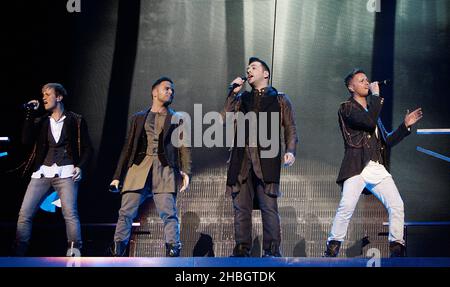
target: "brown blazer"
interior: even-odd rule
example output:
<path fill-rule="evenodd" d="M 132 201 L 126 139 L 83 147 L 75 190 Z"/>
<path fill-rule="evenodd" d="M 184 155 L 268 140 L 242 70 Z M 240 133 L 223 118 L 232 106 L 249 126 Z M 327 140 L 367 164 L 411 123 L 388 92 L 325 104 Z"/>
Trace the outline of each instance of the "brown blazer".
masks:
<path fill-rule="evenodd" d="M 128 169 L 134 164 L 139 165 L 146 156 L 147 144 L 147 138 L 144 126 L 146 119 L 150 109 L 136 113 L 131 118 L 131 122 L 125 142 L 118 163 L 113 179 L 119 180 L 124 177 Z M 180 124 L 172 124 L 171 121 L 172 116 L 176 116 L 176 112 L 169 108 L 168 109 L 168 113 L 164 123 L 163 132 L 160 134 L 158 150 L 158 157 L 164 167 L 168 165 L 173 168 L 178 172 L 181 171 L 191 176 L 191 154 L 190 147 L 182 146 L 179 149 L 172 145 L 171 140 L 171 134 Z"/>

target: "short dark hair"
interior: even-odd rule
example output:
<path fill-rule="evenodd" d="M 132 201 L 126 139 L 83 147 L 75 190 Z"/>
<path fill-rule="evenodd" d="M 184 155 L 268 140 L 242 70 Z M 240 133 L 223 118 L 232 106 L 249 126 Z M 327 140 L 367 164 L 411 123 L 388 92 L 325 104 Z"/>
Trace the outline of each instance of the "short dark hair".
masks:
<path fill-rule="evenodd" d="M 162 77 L 161 77 L 155 81 L 152 85 L 152 92 L 156 86 L 157 87 L 160 83 L 161 83 L 165 81 L 167 81 L 171 83 L 172 84 L 174 84 L 172 80 L 169 78 L 165 76 L 164 76 Z"/>
<path fill-rule="evenodd" d="M 345 86 L 348 88 L 351 81 L 357 73 L 358 74 L 363 73 L 365 74 L 364 70 L 363 70 L 360 68 L 353 68 L 351 72 L 347 74 L 347 75 L 344 79 Z"/>
<path fill-rule="evenodd" d="M 252 64 L 253 62 L 257 62 L 261 63 L 262 67 L 263 65 L 264 70 L 268 72 L 269 73 L 269 77 L 270 79 L 271 74 L 269 66 L 262 60 L 256 57 L 250 57 L 249 60 L 248 65 Z"/>
<path fill-rule="evenodd" d="M 59 95 L 65 97 L 67 96 L 67 92 L 65 88 L 64 88 L 62 84 L 58 83 L 47 83 L 42 87 L 42 91 L 46 90 L 47 89 L 52 89 L 54 90 L 56 95 Z"/>

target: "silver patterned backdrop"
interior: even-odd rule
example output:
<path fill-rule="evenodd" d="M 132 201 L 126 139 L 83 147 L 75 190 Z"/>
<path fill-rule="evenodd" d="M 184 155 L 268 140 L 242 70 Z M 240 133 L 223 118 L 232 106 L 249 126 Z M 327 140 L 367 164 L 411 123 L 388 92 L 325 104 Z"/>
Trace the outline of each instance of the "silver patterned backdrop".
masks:
<path fill-rule="evenodd" d="M 247 59 L 254 55 L 266 60 L 272 66 L 273 86 L 289 95 L 295 108 L 300 139 L 296 164 L 291 169 L 283 169 L 281 189 L 284 195 L 279 201 L 282 226 L 282 247 L 284 256 L 321 256 L 327 236 L 341 194 L 335 180 L 343 150 L 337 123 L 336 111 L 339 103 L 347 97 L 342 84 L 342 76 L 354 65 L 363 66 L 370 72 L 375 15 L 366 11 L 365 3 L 324 1 L 279 1 L 267 0 L 245 1 L 174 1 L 151 1 L 142 3 L 138 53 L 134 76 L 130 113 L 145 107 L 149 101 L 149 87 L 152 80 L 162 74 L 173 77 L 176 87 L 175 108 L 192 113 L 192 103 L 203 103 L 203 111 L 220 110 L 224 101 L 226 85 L 235 77 L 244 73 Z M 197 156 L 205 152 L 214 164 L 203 165 L 200 155 L 194 158 L 195 171 L 190 192 L 179 196 L 178 203 L 181 220 L 181 234 L 184 245 L 183 256 L 229 256 L 234 245 L 233 212 L 230 195 L 225 194 L 225 159 L 222 153 L 198 149 Z M 386 254 L 386 236 L 377 234 L 385 231 L 381 223 L 387 219 L 383 208 L 372 196 L 363 196 L 349 230 L 348 240 L 344 245 L 342 256 L 362 256 L 368 247 L 378 247 Z M 163 256 L 162 225 L 150 201 L 143 209 L 140 220 L 142 226 L 135 230 L 131 252 L 132 256 Z M 253 229 L 254 241 L 253 255 L 260 255 L 262 226 L 259 211 L 254 211 Z M 370 244 L 362 250 L 364 236 L 369 236 Z"/>

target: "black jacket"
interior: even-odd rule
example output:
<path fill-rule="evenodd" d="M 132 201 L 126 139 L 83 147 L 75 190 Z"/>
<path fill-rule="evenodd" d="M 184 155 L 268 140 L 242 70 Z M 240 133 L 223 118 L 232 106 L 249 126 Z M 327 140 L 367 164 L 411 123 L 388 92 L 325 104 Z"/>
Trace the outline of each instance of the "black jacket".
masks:
<path fill-rule="evenodd" d="M 92 155 L 93 151 L 86 122 L 82 116 L 70 111 L 64 111 L 64 115 L 66 116 L 64 123 L 69 139 L 69 143 L 67 149 L 68 154 L 72 159 L 75 166 L 80 168 L 83 170 L 86 166 L 88 161 Z M 24 126 L 22 132 L 22 140 L 23 144 L 34 145 L 32 154 L 29 159 L 25 171 L 26 172 L 31 168 L 32 171 L 36 171 L 43 164 L 49 148 L 48 133 L 50 122 L 48 115 L 40 117 L 34 118 L 28 115 L 24 123 Z"/>
<path fill-rule="evenodd" d="M 138 165 L 145 159 L 147 148 L 147 136 L 144 127 L 145 122 L 150 110 L 150 109 L 136 113 L 132 116 L 130 125 L 125 143 L 123 147 L 113 179 L 120 180 L 126 173 L 128 169 L 134 164 Z M 158 145 L 158 157 L 163 166 L 169 166 L 173 168 L 177 171 L 181 170 L 190 176 L 191 174 L 191 157 L 190 148 L 185 146 L 178 148 L 172 145 L 171 138 L 172 132 L 180 125 L 171 123 L 171 119 L 175 112 L 168 108 L 168 113 L 165 120 L 163 130 L 160 135 Z"/>
<path fill-rule="evenodd" d="M 379 117 L 384 99 L 378 96 L 369 96 L 368 101 L 368 112 L 352 97 L 341 104 L 338 114 L 340 127 L 344 141 L 345 151 L 338 177 L 336 182 L 341 185 L 347 179 L 356 175 L 360 174 L 371 158 L 371 154 L 376 146 L 370 145 L 370 141 L 371 137 L 375 137 L 375 128 L 378 126 L 379 135 L 378 142 L 381 149 L 382 159 L 382 163 L 388 170 L 387 156 L 387 149 L 397 144 L 410 133 L 403 122 L 394 132 L 388 133 L 384 127 Z"/>

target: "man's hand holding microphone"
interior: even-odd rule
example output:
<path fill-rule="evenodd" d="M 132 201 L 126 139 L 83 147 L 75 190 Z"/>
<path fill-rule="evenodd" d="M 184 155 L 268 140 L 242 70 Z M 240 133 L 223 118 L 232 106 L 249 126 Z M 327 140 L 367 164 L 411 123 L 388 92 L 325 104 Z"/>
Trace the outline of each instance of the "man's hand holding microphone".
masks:
<path fill-rule="evenodd" d="M 230 84 L 230 90 L 235 94 L 239 93 L 242 88 L 244 84 L 247 80 L 247 77 L 237 77 L 237 78 L 233 80 Z"/>

